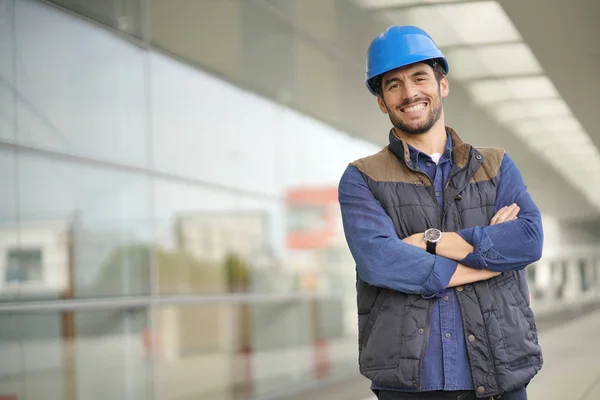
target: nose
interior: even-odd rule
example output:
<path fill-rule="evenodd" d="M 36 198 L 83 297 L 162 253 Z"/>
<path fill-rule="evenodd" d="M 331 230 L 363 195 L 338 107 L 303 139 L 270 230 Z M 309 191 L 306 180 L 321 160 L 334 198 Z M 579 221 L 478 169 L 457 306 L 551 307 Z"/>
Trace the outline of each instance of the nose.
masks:
<path fill-rule="evenodd" d="M 410 83 L 405 83 L 402 87 L 402 95 L 403 101 L 409 101 L 413 99 L 418 96 L 418 92 L 417 88 L 415 84 L 408 82 Z"/>

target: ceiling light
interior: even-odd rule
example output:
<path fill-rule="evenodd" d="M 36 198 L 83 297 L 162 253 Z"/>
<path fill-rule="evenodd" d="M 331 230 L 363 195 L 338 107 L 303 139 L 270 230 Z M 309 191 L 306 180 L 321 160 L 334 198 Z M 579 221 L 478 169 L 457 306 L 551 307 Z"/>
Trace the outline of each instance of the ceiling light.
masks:
<path fill-rule="evenodd" d="M 358 0 L 357 2 L 359 6 L 363 8 L 374 9 L 388 8 L 399 7 L 416 6 L 424 4 L 439 3 L 448 3 L 464 1 L 466 0 Z"/>
<path fill-rule="evenodd" d="M 546 118 L 525 120 L 521 121 L 516 121 L 512 126 L 515 132 L 516 133 L 524 137 L 552 132 L 566 134 L 569 132 L 582 130 L 581 126 L 575 118 L 567 116 L 567 117 Z"/>
<path fill-rule="evenodd" d="M 417 5 L 423 3 L 418 0 L 359 0 L 358 3 L 362 8 L 375 9 L 388 8 L 402 6 Z"/>
<path fill-rule="evenodd" d="M 536 76 L 534 77 L 520 77 L 500 79 L 488 79 L 475 81 L 468 84 L 467 87 L 473 98 L 477 102 L 481 104 L 486 104 L 512 100 L 526 100 L 546 98 L 554 98 L 558 97 L 558 93 L 550 80 L 545 76 Z"/>
<path fill-rule="evenodd" d="M 493 77 L 523 75 L 533 75 L 542 73 L 542 69 L 537 60 L 527 45 L 523 43 L 508 43 L 503 44 L 469 47 L 461 47 L 450 49 L 445 52 L 452 70 L 452 77 L 459 80 L 474 79 L 478 79 L 486 77 Z"/>
<path fill-rule="evenodd" d="M 498 121 L 504 122 L 508 122 L 521 119 L 532 118 L 557 117 L 568 116 L 570 112 L 569 108 L 562 99 L 557 98 L 555 99 L 544 99 L 524 101 L 508 101 L 493 106 L 492 112 Z"/>
<path fill-rule="evenodd" d="M 430 34 L 439 46 L 449 46 L 515 42 L 521 41 L 521 36 L 501 6 L 495 1 L 480 1 L 476 2 L 457 2 L 409 8 L 396 10 L 391 9 L 381 12 L 392 23 L 400 25 L 415 25 L 420 27 Z"/>
<path fill-rule="evenodd" d="M 537 135 L 531 143 L 533 145 L 540 148 L 554 145 L 560 145 L 580 147 L 595 147 L 589 137 L 585 132 L 578 130 L 574 131 L 570 131 L 548 132 L 542 135 Z"/>

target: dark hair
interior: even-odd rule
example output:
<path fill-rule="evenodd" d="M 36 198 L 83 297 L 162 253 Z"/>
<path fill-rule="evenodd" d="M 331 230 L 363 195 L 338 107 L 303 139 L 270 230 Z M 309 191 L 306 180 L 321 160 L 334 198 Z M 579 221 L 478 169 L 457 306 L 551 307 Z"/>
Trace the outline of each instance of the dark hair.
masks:
<path fill-rule="evenodd" d="M 422 61 L 426 64 L 432 67 L 436 79 L 439 85 L 440 81 L 446 74 L 444 67 L 444 63 L 441 59 L 438 58 Z M 369 80 L 369 84 L 376 94 L 383 97 L 382 79 L 384 74 L 381 74 L 374 77 Z"/>

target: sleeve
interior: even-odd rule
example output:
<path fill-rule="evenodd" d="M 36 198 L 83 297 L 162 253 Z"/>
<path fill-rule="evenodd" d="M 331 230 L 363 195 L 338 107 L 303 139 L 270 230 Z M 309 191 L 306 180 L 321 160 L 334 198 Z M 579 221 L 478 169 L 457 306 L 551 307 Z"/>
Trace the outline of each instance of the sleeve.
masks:
<path fill-rule="evenodd" d="M 362 280 L 372 285 L 391 289 L 406 293 L 428 295 L 426 296 L 439 295 L 445 291 L 457 267 L 457 262 L 440 256 L 434 256 L 419 248 L 403 242 L 396 233 L 393 222 L 369 188 L 361 172 L 355 166 L 348 166 L 340 181 L 338 191 L 345 237 L 356 264 L 357 272 Z"/>
<path fill-rule="evenodd" d="M 498 185 L 495 207 L 495 213 L 501 208 L 515 203 L 521 208 L 517 220 L 489 226 L 468 228 L 457 232 L 464 240 L 474 246 L 474 251 L 467 256 L 461 263 L 471 267 L 501 272 L 521 269 L 541 258 L 543 246 L 543 231 L 541 213 L 528 192 L 521 173 L 512 159 L 505 153 L 500 170 L 500 181 Z"/>

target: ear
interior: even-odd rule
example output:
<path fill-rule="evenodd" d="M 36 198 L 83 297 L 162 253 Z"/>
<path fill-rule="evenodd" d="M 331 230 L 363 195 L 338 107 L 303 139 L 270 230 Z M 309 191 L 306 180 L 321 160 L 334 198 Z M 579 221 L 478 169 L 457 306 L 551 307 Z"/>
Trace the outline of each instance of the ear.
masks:
<path fill-rule="evenodd" d="M 444 75 L 440 81 L 440 89 L 441 97 L 444 99 L 448 96 L 449 92 L 449 83 L 447 77 Z"/>
<path fill-rule="evenodd" d="M 382 96 L 378 94 L 377 97 L 377 101 L 381 111 L 385 114 L 389 113 L 388 112 L 386 105 Z"/>

